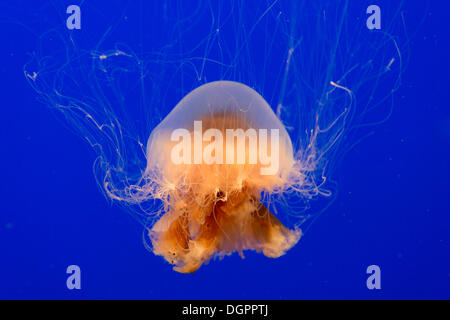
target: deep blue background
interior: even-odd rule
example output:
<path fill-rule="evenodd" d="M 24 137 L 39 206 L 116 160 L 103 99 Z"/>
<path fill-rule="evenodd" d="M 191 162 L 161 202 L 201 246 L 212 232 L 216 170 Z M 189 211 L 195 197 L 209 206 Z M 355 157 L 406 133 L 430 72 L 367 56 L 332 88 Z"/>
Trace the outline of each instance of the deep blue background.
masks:
<path fill-rule="evenodd" d="M 1 143 L 0 222 L 0 298 L 276 298 L 450 298 L 450 190 L 450 112 L 449 107 L 450 7 L 443 1 L 435 1 L 424 13 L 422 1 L 408 1 L 404 8 L 426 18 L 410 42 L 410 61 L 403 77 L 403 85 L 396 95 L 394 112 L 387 122 L 375 128 L 375 133 L 352 150 L 336 173 L 340 192 L 336 201 L 313 225 L 306 236 L 286 255 L 278 259 L 268 259 L 261 255 L 248 253 L 244 261 L 237 255 L 213 262 L 192 275 L 177 274 L 160 258 L 146 251 L 142 243 L 142 227 L 119 208 L 109 205 L 97 188 L 92 171 L 93 152 L 87 144 L 73 134 L 42 105 L 36 101 L 36 94 L 25 81 L 22 69 L 36 43 L 31 33 L 17 23 L 22 15 L 33 10 L 32 1 L 23 1 L 2 9 L 0 23 L 0 139 Z M 370 291 L 365 287 L 366 267 L 372 264 L 380 265 L 382 273 L 382 290 Z M 76 264 L 82 268 L 82 291 L 66 290 L 66 266 Z"/>

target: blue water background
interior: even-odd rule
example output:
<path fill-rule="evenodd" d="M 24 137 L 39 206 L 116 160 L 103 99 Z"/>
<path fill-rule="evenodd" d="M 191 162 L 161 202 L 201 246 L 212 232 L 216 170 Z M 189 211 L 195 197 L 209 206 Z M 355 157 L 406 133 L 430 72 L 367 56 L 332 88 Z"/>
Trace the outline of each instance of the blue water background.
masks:
<path fill-rule="evenodd" d="M 166 262 L 147 251 L 142 244 L 142 227 L 120 208 L 109 203 L 98 190 L 92 171 L 93 151 L 81 138 L 74 134 L 45 107 L 37 101 L 36 94 L 26 82 L 22 69 L 36 45 L 36 38 L 26 27 L 27 17 L 40 17 L 53 23 L 64 23 L 65 12 L 54 18 L 55 8 L 65 8 L 58 1 L 49 1 L 44 5 L 32 0 L 0 4 L 0 138 L 1 144 L 0 159 L 1 171 L 0 194 L 0 298 L 76 298 L 227 299 L 389 298 L 450 298 L 450 107 L 449 103 L 450 45 L 450 5 L 445 1 L 434 1 L 427 6 L 421 1 L 407 1 L 403 9 L 409 13 L 408 25 L 414 32 L 409 44 L 409 63 L 403 75 L 402 85 L 395 97 L 395 107 L 388 121 L 374 128 L 374 133 L 349 152 L 334 174 L 339 184 L 339 194 L 332 206 L 316 220 L 299 244 L 279 259 L 268 259 L 262 255 L 248 252 L 244 261 L 236 254 L 221 261 L 213 261 L 193 275 L 175 273 Z M 66 289 L 66 267 L 72 264 L 80 265 L 82 272 L 82 291 Z M 380 265 L 382 273 L 382 290 L 368 290 L 366 286 L 366 267 L 372 264 Z M 97 8 L 104 13 L 114 15 L 118 6 Z M 88 27 L 91 17 L 87 17 L 83 25 Z M 122 33 L 132 32 L 124 27 Z"/>

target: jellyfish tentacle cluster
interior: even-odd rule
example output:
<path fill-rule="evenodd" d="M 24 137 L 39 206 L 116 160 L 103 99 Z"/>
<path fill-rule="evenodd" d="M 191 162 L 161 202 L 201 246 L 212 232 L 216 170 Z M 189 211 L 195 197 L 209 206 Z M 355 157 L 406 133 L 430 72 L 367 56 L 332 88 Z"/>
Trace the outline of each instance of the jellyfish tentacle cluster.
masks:
<path fill-rule="evenodd" d="M 266 207 L 253 197 L 248 197 L 244 191 L 234 203 L 234 199 L 227 201 L 220 200 L 206 208 L 201 208 L 184 203 L 181 207 L 173 209 L 167 213 L 156 223 L 151 232 L 154 253 L 162 256 L 169 262 L 175 265 L 174 270 L 184 273 L 194 272 L 204 263 L 208 261 L 217 254 L 221 255 L 230 254 L 236 251 L 243 255 L 243 251 L 251 249 L 262 253 L 268 257 L 276 258 L 280 256 L 297 243 L 301 235 L 301 229 L 291 230 L 285 227 Z"/>

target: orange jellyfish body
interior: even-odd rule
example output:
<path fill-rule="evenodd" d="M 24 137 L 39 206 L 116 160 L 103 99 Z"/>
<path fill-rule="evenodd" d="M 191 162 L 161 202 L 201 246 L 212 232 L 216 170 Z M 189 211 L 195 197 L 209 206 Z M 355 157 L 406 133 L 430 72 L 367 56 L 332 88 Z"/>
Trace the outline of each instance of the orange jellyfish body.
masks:
<path fill-rule="evenodd" d="M 286 130 L 265 100 L 254 90 L 240 83 L 228 81 L 219 81 L 206 84 L 189 93 L 153 131 L 147 143 L 147 156 L 148 162 L 145 176 L 156 184 L 153 196 L 166 202 L 164 213 L 149 231 L 154 253 L 162 256 L 170 263 L 175 265 L 174 270 L 184 273 L 193 272 L 213 257 L 226 255 L 236 251 L 242 255 L 244 250 L 255 250 L 269 257 L 279 257 L 298 242 L 302 232 L 299 228 L 288 229 L 260 202 L 263 196 L 282 192 L 288 186 L 295 169 L 292 143 Z"/>

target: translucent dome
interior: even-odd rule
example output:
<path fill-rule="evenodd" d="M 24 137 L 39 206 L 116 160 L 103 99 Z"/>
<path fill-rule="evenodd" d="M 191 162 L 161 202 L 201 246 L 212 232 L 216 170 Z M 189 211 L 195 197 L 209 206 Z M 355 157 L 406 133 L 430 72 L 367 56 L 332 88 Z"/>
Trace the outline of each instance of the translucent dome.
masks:
<path fill-rule="evenodd" d="M 167 167 L 170 160 L 170 150 L 175 146 L 170 135 L 177 129 L 184 128 L 194 133 L 194 122 L 202 121 L 202 130 L 215 128 L 223 132 L 224 137 L 227 129 L 254 129 L 257 135 L 261 130 L 267 130 L 269 134 L 274 131 L 278 132 L 279 138 L 277 142 L 279 151 L 276 159 L 278 168 L 272 175 L 285 179 L 291 170 L 294 162 L 292 142 L 284 126 L 261 95 L 251 88 L 241 83 L 230 81 L 216 81 L 198 87 L 183 98 L 160 124 L 152 131 L 147 146 L 147 157 L 148 161 L 147 170 L 177 171 L 171 166 Z M 193 154 L 190 162 L 196 164 Z M 275 177 L 265 179 L 273 181 Z M 165 172 L 166 176 L 170 176 L 169 172 Z M 196 149 L 197 153 L 202 151 Z M 223 151 L 226 153 L 226 146 Z M 191 150 L 194 154 L 196 150 Z"/>

